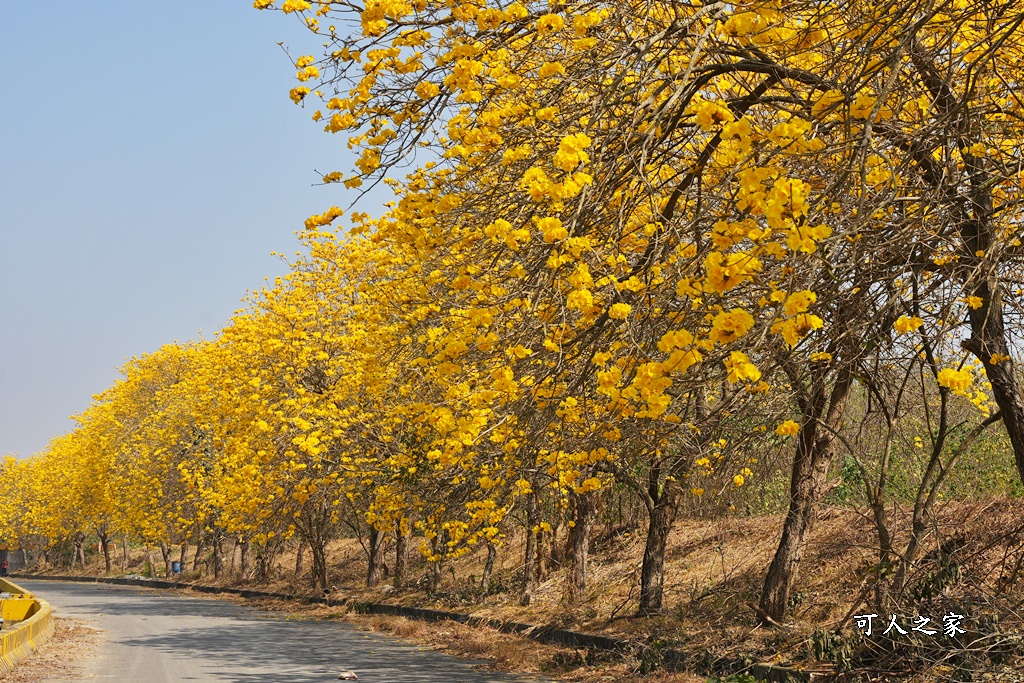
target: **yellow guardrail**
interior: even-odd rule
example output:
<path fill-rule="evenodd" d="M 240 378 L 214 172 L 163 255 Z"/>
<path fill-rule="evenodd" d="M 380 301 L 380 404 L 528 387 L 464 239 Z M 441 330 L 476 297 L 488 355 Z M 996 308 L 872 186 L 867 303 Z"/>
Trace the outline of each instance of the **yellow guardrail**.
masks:
<path fill-rule="evenodd" d="M 5 675 L 17 664 L 27 659 L 34 650 L 52 634 L 54 628 L 49 603 L 36 597 L 16 584 L 6 579 L 0 578 L 0 592 L 9 592 L 12 598 L 1 600 L 0 613 L 5 621 L 4 628 L 0 632 L 0 676 Z"/>

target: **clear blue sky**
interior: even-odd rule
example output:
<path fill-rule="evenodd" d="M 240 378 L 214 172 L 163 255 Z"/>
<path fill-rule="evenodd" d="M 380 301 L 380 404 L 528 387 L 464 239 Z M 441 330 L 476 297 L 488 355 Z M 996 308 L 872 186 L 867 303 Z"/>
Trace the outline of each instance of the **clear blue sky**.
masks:
<path fill-rule="evenodd" d="M 316 52 L 319 43 L 291 16 L 254 10 L 246 0 L 175 0 L 168 2 L 109 0 L 95 3 L 0 2 L 0 278 L 0 453 L 30 455 L 41 450 L 50 438 L 73 428 L 69 418 L 118 377 L 117 368 L 132 356 L 150 352 L 167 342 L 211 335 L 226 322 L 246 292 L 286 269 L 270 252 L 295 252 L 294 233 L 308 215 L 352 201 L 340 186 L 314 187 L 318 171 L 348 170 L 350 163 L 344 137 L 328 135 L 286 97 L 296 71 L 276 42 L 285 41 L 294 56 Z M 359 208 L 375 212 L 373 198 Z"/>

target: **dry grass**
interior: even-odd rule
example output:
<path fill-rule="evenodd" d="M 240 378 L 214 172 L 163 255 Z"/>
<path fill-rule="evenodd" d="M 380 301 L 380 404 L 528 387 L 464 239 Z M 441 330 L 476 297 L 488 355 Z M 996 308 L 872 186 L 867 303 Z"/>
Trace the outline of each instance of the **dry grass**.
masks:
<path fill-rule="evenodd" d="M 29 659 L 15 667 L 3 680 L 7 683 L 44 683 L 48 681 L 62 681 L 79 680 L 82 671 L 72 663 L 86 656 L 100 641 L 103 633 L 82 620 L 54 617 L 54 633 Z"/>
<path fill-rule="evenodd" d="M 781 663 L 807 661 L 807 636 L 816 629 L 835 628 L 855 605 L 862 581 L 877 558 L 875 532 L 867 516 L 854 509 L 825 507 L 817 522 L 802 563 L 790 617 L 792 629 L 784 631 L 760 628 L 747 602 L 757 600 L 764 573 L 774 552 L 782 522 L 782 515 L 677 520 L 666 551 L 665 612 L 655 617 L 635 618 L 645 528 L 639 527 L 609 536 L 604 525 L 594 529 L 587 601 L 569 608 L 562 601 L 563 574 L 556 568 L 534 594 L 530 606 L 520 606 L 517 592 L 523 548 L 521 536 L 514 534 L 500 550 L 493 579 L 499 589 L 484 597 L 478 588 L 485 555 L 481 548 L 451 564 L 439 594 L 429 595 L 420 587 L 396 591 L 386 584 L 371 590 L 356 589 L 364 580 L 366 566 L 360 545 L 351 538 L 331 545 L 331 583 L 340 587 L 333 594 L 360 600 L 461 611 L 494 618 L 563 627 L 643 641 L 660 640 L 691 653 L 701 669 L 710 671 L 724 662 L 744 657 Z M 979 609 L 1001 609 L 1024 600 L 1024 501 L 1000 499 L 977 503 L 946 503 L 939 505 L 925 538 L 916 577 L 923 577 L 935 568 L 935 548 L 952 537 L 962 537 L 965 543 L 956 556 L 964 577 L 945 592 L 972 591 Z M 347 615 L 356 624 L 419 640 L 449 651 L 493 660 L 496 666 L 537 672 L 558 671 L 563 678 L 614 675 L 614 680 L 628 680 L 629 664 L 606 662 L 580 667 L 582 656 L 493 631 L 452 624 L 426 624 L 403 619 Z M 291 576 L 294 552 L 281 554 L 277 579 L 259 588 L 289 592 L 309 592 L 308 580 Z M 907 542 L 909 510 L 890 512 L 890 530 L 898 550 Z M 339 618 L 339 610 L 260 602 L 262 608 L 298 610 L 312 617 Z M 413 553 L 410 572 L 414 580 L 426 576 L 427 564 Z M 1008 628 L 1021 626 L 1011 612 Z"/>
<path fill-rule="evenodd" d="M 683 673 L 672 674 L 661 672 L 656 677 L 635 675 L 632 663 L 612 654 L 594 661 L 592 653 L 560 647 L 548 646 L 515 635 L 503 633 L 484 627 L 474 627 L 453 622 L 427 622 L 411 620 L 403 617 L 361 616 L 350 613 L 349 620 L 358 627 L 370 629 L 414 641 L 440 651 L 467 657 L 488 659 L 496 670 L 542 675 L 566 681 L 579 681 L 583 683 L 606 681 L 620 681 L 624 683 L 638 683 L 642 680 L 648 683 L 703 683 L 704 677 Z"/>

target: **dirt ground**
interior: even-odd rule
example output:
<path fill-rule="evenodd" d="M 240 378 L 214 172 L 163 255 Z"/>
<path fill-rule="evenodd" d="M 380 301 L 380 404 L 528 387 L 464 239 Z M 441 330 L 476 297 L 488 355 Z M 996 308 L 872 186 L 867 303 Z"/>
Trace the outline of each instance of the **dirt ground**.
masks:
<path fill-rule="evenodd" d="M 39 683 L 52 680 L 76 680 L 80 675 L 80 670 L 68 662 L 78 660 L 102 642 L 102 632 L 94 628 L 83 620 L 54 617 L 54 634 L 45 642 L 24 662 L 17 666 L 2 679 L 7 683 Z"/>
<path fill-rule="evenodd" d="M 703 683 L 704 677 L 693 674 L 660 672 L 655 676 L 640 676 L 633 671 L 634 663 L 613 655 L 595 657 L 586 651 L 543 645 L 531 640 L 485 628 L 474 627 L 452 622 L 422 622 L 399 617 L 363 616 L 351 614 L 346 618 L 358 628 L 370 629 L 409 639 L 437 650 L 468 657 L 489 659 L 495 669 L 523 673 L 538 673 L 561 680 L 583 683 L 597 683 L 607 681 L 620 681 L 624 683 Z"/>
<path fill-rule="evenodd" d="M 781 515 L 680 518 L 672 529 L 666 558 L 665 609 L 659 616 L 635 616 L 645 529 L 642 524 L 630 528 L 594 526 L 586 601 L 569 607 L 561 600 L 564 575 L 555 562 L 526 607 L 520 604 L 518 586 L 522 577 L 523 538 L 513 535 L 500 547 L 489 594 L 479 588 L 485 555 L 482 548 L 446 565 L 441 590 L 431 595 L 424 590 L 427 564 L 413 549 L 410 561 L 411 588 L 395 591 L 387 579 L 377 588 L 361 588 L 366 572 L 365 556 L 356 538 L 340 539 L 330 547 L 332 597 L 465 612 L 486 617 L 559 627 L 629 639 L 655 648 L 666 646 L 692 653 L 697 671 L 722 671 L 728 663 L 745 660 L 812 667 L 811 635 L 839 630 L 845 639 L 858 635 L 849 616 L 862 607 L 866 609 L 874 596 L 862 590 L 877 570 L 878 551 L 875 531 L 865 510 L 825 506 L 816 524 L 792 599 L 786 629 L 761 628 L 753 609 L 783 521 Z M 925 587 L 938 576 L 945 581 L 928 600 L 961 600 L 981 619 L 1000 613 L 1002 632 L 1021 630 L 1017 610 L 1024 601 L 1024 500 L 997 499 L 979 503 L 940 503 L 930 525 L 913 579 Z M 360 627 L 386 631 L 453 652 L 492 658 L 496 666 L 555 674 L 567 680 L 627 680 L 639 666 L 636 661 L 594 660 L 586 654 L 553 648 L 483 628 L 346 614 L 343 608 L 304 608 L 293 603 L 279 607 L 314 617 L 348 619 Z M 296 578 L 294 545 L 278 555 L 272 580 L 257 585 L 232 573 L 237 553 L 228 552 L 221 580 L 188 571 L 181 580 L 246 586 L 300 594 L 313 594 L 307 573 Z M 896 508 L 888 521 L 897 552 L 907 540 L 909 514 Z M 111 574 L 141 573 L 145 550 L 135 548 L 126 571 L 119 569 Z M 668 681 L 704 681 L 704 676 L 658 674 Z M 103 573 L 93 546 L 90 573 Z M 951 557 L 942 554 L 952 543 L 957 549 Z M 942 652 L 928 652 L 927 657 L 947 658 Z M 956 574 L 945 575 L 952 561 Z"/>

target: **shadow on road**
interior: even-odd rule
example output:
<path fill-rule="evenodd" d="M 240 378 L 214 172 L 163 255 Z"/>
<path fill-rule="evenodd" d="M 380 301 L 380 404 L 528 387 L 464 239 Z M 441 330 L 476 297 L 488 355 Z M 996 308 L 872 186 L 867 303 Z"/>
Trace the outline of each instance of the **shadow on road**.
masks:
<path fill-rule="evenodd" d="M 283 680 L 299 682 L 324 681 L 336 677 L 339 670 L 350 669 L 356 671 L 362 681 L 388 683 L 431 683 L 452 681 L 475 683 L 522 680 L 491 671 L 474 669 L 474 663 L 420 650 L 416 646 L 361 633 L 343 625 L 318 622 L 261 623 L 245 622 L 227 632 L 216 628 L 194 630 L 134 640 L 130 645 L 176 653 L 185 651 L 200 654 L 205 659 L 223 661 L 229 666 L 233 681 L 266 683 L 265 667 L 269 658 L 278 667 Z M 255 671 L 247 675 L 244 670 L 251 667 Z"/>
<path fill-rule="evenodd" d="M 419 648 L 416 644 L 356 630 L 348 624 L 287 618 L 284 614 L 256 611 L 246 606 L 149 590 L 92 584 L 36 583 L 25 581 L 26 587 L 45 598 L 49 593 L 57 604 L 82 616 L 96 615 L 111 627 L 110 640 L 122 647 L 151 651 L 146 655 L 188 659 L 204 676 L 185 677 L 181 680 L 228 680 L 243 683 L 265 683 L 269 680 L 308 683 L 335 680 L 340 670 L 356 670 L 362 683 L 511 683 L 528 679 L 485 669 L 486 663 L 470 661 Z M 125 624 L 124 634 L 118 634 L 116 625 Z M 148 621 L 142 629 L 136 620 Z"/>

